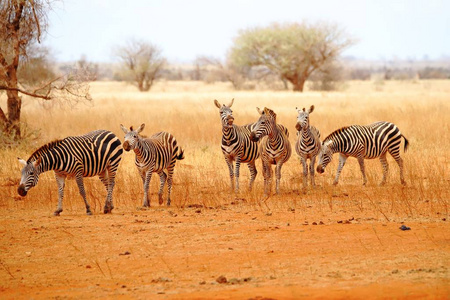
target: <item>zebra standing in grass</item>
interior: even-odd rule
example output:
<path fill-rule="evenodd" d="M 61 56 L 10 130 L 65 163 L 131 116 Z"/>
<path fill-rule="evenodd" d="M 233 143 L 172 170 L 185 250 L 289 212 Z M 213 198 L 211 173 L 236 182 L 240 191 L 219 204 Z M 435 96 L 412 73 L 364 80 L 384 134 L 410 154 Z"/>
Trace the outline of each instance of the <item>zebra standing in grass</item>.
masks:
<path fill-rule="evenodd" d="M 221 110 L 219 111 L 222 123 L 222 139 L 221 148 L 229 169 L 231 184 L 231 188 L 233 191 L 234 182 L 233 178 L 234 176 L 236 181 L 235 188 L 236 193 L 239 189 L 239 179 L 240 163 L 247 163 L 250 171 L 251 179 L 250 177 L 249 189 L 251 190 L 252 186 L 257 174 L 257 171 L 255 163 L 259 156 L 259 152 L 258 143 L 250 140 L 250 134 L 254 123 L 241 126 L 233 125 L 234 119 L 232 112 L 231 107 L 235 99 L 232 99 L 229 105 L 221 104 L 216 100 L 214 100 L 215 105 Z M 233 161 L 236 161 L 235 175 L 233 173 Z"/>
<path fill-rule="evenodd" d="M 363 186 L 367 181 L 365 173 L 364 159 L 373 159 L 379 157 L 383 168 L 383 177 L 380 186 L 385 184 L 388 171 L 388 163 L 386 157 L 388 151 L 398 164 L 400 171 L 400 178 L 401 184 L 406 185 L 403 174 L 403 161 L 400 155 L 400 146 L 402 136 L 405 142 L 404 151 L 406 152 L 409 142 L 401 133 L 397 126 L 388 122 L 381 121 L 366 126 L 354 125 L 342 128 L 335 131 L 325 138 L 322 144 L 322 148 L 319 155 L 319 160 L 316 172 L 323 173 L 325 168 L 332 159 L 333 153 L 339 153 L 339 163 L 336 176 L 333 184 L 337 185 L 341 171 L 346 161 L 349 156 L 357 157 L 363 177 Z"/>
<path fill-rule="evenodd" d="M 170 206 L 171 202 L 172 179 L 176 161 L 184 159 L 184 153 L 182 149 L 178 147 L 177 142 L 174 136 L 167 132 L 160 132 L 155 134 L 149 138 L 142 138 L 139 134 L 144 128 L 146 124 L 142 124 L 137 130 L 133 130 L 132 125 L 129 130 L 122 125 L 120 126 L 125 135 L 123 147 L 126 151 L 134 150 L 136 156 L 135 163 L 138 169 L 143 182 L 144 190 L 143 207 L 150 207 L 150 202 L 148 194 L 152 173 L 157 173 L 160 177 L 159 204 L 163 204 L 163 191 L 165 182 L 167 181 L 168 190 L 167 205 Z"/>
<path fill-rule="evenodd" d="M 87 201 L 83 181 L 83 177 L 90 177 L 98 175 L 107 190 L 107 196 L 104 208 L 104 213 L 109 213 L 114 209 L 112 195 L 115 182 L 115 178 L 123 150 L 120 140 L 112 132 L 103 130 L 97 130 L 81 136 L 77 136 L 69 137 L 51 142 L 41 147 L 34 152 L 27 161 L 19 158 L 19 162 L 23 164 L 22 174 L 20 183 L 18 190 L 19 195 L 26 196 L 27 192 L 38 183 L 39 175 L 44 172 L 54 170 L 56 179 L 58 186 L 58 206 L 53 215 L 59 215 L 63 210 L 62 204 L 64 193 L 65 179 L 68 177 L 75 177 L 80 193 L 85 203 L 87 215 L 93 214 Z"/>
<path fill-rule="evenodd" d="M 309 117 L 310 113 L 314 112 L 314 105 L 312 105 L 307 112 L 304 107 L 303 110 L 298 110 L 298 114 L 296 126 L 297 131 L 297 141 L 295 147 L 297 153 L 303 166 L 303 185 L 305 189 L 307 185 L 308 166 L 307 163 L 307 159 L 310 159 L 310 164 L 309 168 L 311 184 L 313 186 L 315 186 L 314 175 L 315 168 L 314 167 L 315 161 L 321 147 L 320 138 L 320 133 L 318 129 L 313 126 L 310 126 Z"/>
<path fill-rule="evenodd" d="M 257 110 L 261 116 L 255 125 L 251 133 L 250 138 L 251 140 L 256 142 L 262 139 L 260 147 L 261 147 L 261 157 L 263 166 L 264 184 L 264 196 L 269 197 L 270 196 L 273 171 L 271 165 L 276 165 L 275 171 L 276 179 L 276 192 L 278 195 L 281 176 L 281 171 L 282 165 L 291 157 L 291 146 L 289 140 L 289 134 L 287 128 L 276 123 L 276 115 L 274 111 L 266 107 L 262 112 L 258 107 Z M 266 136 L 267 138 L 261 139 Z"/>

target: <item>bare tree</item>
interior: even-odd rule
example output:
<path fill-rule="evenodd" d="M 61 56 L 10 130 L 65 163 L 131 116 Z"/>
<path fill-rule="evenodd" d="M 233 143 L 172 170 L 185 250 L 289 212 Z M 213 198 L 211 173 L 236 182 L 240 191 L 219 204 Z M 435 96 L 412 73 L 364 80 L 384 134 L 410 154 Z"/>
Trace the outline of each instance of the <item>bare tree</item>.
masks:
<path fill-rule="evenodd" d="M 22 83 L 18 72 L 22 62 L 26 61 L 28 57 L 28 52 L 35 43 L 40 43 L 41 39 L 47 28 L 47 14 L 51 7 L 51 0 L 1 0 L 0 6 L 0 90 L 5 90 L 7 97 L 7 115 L 0 106 L 0 130 L 16 139 L 21 138 L 20 124 L 20 120 L 22 100 L 21 94 L 45 100 L 52 100 L 59 97 L 69 101 L 80 101 L 80 99 L 90 100 L 89 92 L 89 88 L 85 83 L 83 74 L 79 73 L 72 73 L 68 74 L 42 82 L 38 86 Z"/>
<path fill-rule="evenodd" d="M 166 61 L 162 56 L 159 48 L 151 43 L 140 40 L 131 39 L 127 43 L 127 45 L 118 47 L 114 50 L 114 55 L 119 58 L 122 64 L 125 68 L 125 77 L 130 81 L 137 86 L 140 91 L 149 91 L 153 84 L 155 79 L 159 76 L 163 66 L 165 65 Z"/>
<path fill-rule="evenodd" d="M 195 64 L 198 66 L 211 66 L 214 68 L 213 70 L 217 75 L 232 83 L 234 89 L 238 90 L 242 89 L 247 77 L 249 68 L 247 67 L 240 67 L 234 64 L 231 60 L 227 59 L 224 64 L 219 58 L 205 56 L 201 56 L 196 59 Z"/>

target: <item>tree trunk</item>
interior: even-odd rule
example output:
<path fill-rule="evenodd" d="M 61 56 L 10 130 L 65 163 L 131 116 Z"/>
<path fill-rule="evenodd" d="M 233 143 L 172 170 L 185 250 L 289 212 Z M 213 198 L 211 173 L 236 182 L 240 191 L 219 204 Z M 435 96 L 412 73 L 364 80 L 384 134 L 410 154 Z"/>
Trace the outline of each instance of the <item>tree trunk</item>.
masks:
<path fill-rule="evenodd" d="M 8 120 L 6 130 L 14 139 L 19 139 L 21 136 L 20 126 L 21 104 L 21 99 L 17 91 L 7 91 L 7 96 Z"/>
<path fill-rule="evenodd" d="M 285 78 L 293 84 L 293 91 L 296 92 L 303 92 L 304 88 L 304 85 L 306 81 L 306 77 L 296 76 L 295 77 Z"/>

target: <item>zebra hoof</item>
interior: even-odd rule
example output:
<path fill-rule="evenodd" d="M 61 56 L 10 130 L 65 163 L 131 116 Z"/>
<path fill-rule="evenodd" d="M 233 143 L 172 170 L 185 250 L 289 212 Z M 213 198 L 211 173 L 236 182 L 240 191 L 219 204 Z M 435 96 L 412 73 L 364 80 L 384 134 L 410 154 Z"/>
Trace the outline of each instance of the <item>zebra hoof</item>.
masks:
<path fill-rule="evenodd" d="M 104 210 L 104 214 L 107 214 L 112 212 L 113 207 L 105 207 Z"/>
<path fill-rule="evenodd" d="M 85 213 L 88 215 L 92 215 L 92 212 L 90 210 Z"/>
<path fill-rule="evenodd" d="M 62 210 L 57 210 L 53 213 L 55 217 L 56 216 L 60 216 L 60 212 L 62 212 Z"/>

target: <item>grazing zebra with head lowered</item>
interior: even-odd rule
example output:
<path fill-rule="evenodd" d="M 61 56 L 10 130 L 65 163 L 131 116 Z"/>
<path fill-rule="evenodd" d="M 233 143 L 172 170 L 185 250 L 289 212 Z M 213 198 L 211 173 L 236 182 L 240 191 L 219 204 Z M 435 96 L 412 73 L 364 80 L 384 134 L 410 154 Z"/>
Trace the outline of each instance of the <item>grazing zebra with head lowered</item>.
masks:
<path fill-rule="evenodd" d="M 233 178 L 234 176 L 236 181 L 235 188 L 236 193 L 239 189 L 239 181 L 240 163 L 247 163 L 250 171 L 251 179 L 250 177 L 249 189 L 251 190 L 252 186 L 257 174 L 257 171 L 255 163 L 259 156 L 259 152 L 258 143 L 250 140 L 250 134 L 254 123 L 241 126 L 233 125 L 234 119 L 232 112 L 231 107 L 235 99 L 232 99 L 229 105 L 221 104 L 216 100 L 214 100 L 215 105 L 221 110 L 219 111 L 222 123 L 222 137 L 221 148 L 229 169 L 231 184 L 231 188 L 233 191 L 234 182 Z M 235 175 L 233 172 L 233 162 L 236 161 Z"/>
<path fill-rule="evenodd" d="M 69 137 L 51 142 L 41 147 L 34 152 L 27 161 L 19 158 L 19 160 L 24 166 L 18 191 L 19 195 L 25 196 L 29 190 L 37 184 L 40 174 L 50 170 L 54 170 L 56 179 L 58 186 L 58 206 L 53 215 L 59 215 L 63 210 L 62 204 L 64 194 L 65 178 L 75 177 L 81 195 L 85 203 L 87 215 L 93 214 L 87 201 L 83 181 L 83 177 L 90 177 L 98 175 L 107 190 L 107 196 L 104 208 L 104 213 L 109 213 L 114 208 L 113 204 L 112 195 L 115 182 L 115 178 L 123 150 L 120 140 L 112 132 L 103 130 L 97 130 L 81 136 L 77 136 Z"/>
<path fill-rule="evenodd" d="M 310 126 L 309 117 L 310 113 L 312 113 L 314 109 L 314 105 L 312 105 L 307 112 L 304 107 L 303 110 L 298 110 L 298 114 L 296 126 L 297 131 L 297 141 L 295 145 L 295 149 L 300 158 L 301 162 L 303 166 L 303 185 L 305 189 L 307 185 L 307 178 L 308 172 L 307 159 L 310 159 L 310 164 L 309 168 L 310 174 L 311 185 L 315 187 L 314 174 L 315 170 L 314 167 L 315 161 L 321 147 L 320 138 L 320 133 L 318 129 L 313 126 Z"/>
<path fill-rule="evenodd" d="M 153 135 L 149 138 L 140 137 L 139 133 L 144 129 L 145 124 L 142 124 L 137 130 L 133 130 L 132 125 L 129 130 L 122 125 L 119 125 L 125 134 L 123 148 L 127 151 L 134 150 L 136 156 L 135 163 L 138 169 L 143 182 L 144 191 L 143 206 L 150 207 L 150 201 L 148 196 L 148 192 L 151 179 L 153 173 L 157 173 L 160 177 L 159 204 L 163 204 L 163 191 L 165 182 L 167 181 L 168 190 L 167 205 L 170 206 L 171 202 L 172 179 L 176 161 L 184 159 L 184 153 L 182 149 L 178 147 L 177 142 L 174 136 L 167 132 L 160 132 Z"/>
<path fill-rule="evenodd" d="M 264 196 L 269 198 L 271 190 L 271 184 L 273 172 L 271 165 L 276 165 L 275 171 L 276 179 L 276 192 L 278 195 L 281 176 L 281 171 L 282 165 L 291 157 L 291 146 L 289 142 L 289 134 L 287 128 L 276 123 L 276 115 L 274 111 L 266 107 L 262 112 L 258 107 L 257 110 L 261 116 L 255 125 L 250 135 L 250 139 L 256 142 L 261 139 L 261 156 L 263 166 L 264 184 Z M 262 138 L 268 136 L 263 139 Z"/>
<path fill-rule="evenodd" d="M 400 145 L 402 136 L 405 142 L 404 151 L 406 152 L 409 142 L 401 133 L 397 126 L 388 122 L 381 121 L 366 126 L 354 125 L 342 128 L 335 131 L 325 138 L 322 144 L 322 148 L 319 155 L 319 160 L 316 172 L 323 173 L 325 168 L 332 159 L 333 153 L 339 153 L 339 163 L 336 176 L 333 184 L 337 185 L 342 168 L 349 156 L 357 157 L 363 177 L 363 184 L 365 185 L 367 181 L 364 164 L 364 159 L 371 159 L 379 157 L 383 168 L 383 177 L 380 185 L 385 184 L 388 171 L 388 163 L 386 157 L 388 151 L 400 167 L 400 180 L 402 184 L 406 184 L 403 175 L 403 161 L 400 155 Z"/>

